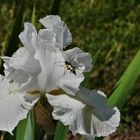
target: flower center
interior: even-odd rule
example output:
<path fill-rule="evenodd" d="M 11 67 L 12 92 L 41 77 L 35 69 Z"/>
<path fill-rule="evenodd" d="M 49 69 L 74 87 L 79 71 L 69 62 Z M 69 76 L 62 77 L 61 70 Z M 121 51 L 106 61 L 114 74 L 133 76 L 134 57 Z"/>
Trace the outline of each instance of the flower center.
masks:
<path fill-rule="evenodd" d="M 27 89 L 27 93 L 31 95 L 43 94 L 45 92 L 42 92 L 38 90 L 33 90 L 29 89 L 28 91 Z"/>

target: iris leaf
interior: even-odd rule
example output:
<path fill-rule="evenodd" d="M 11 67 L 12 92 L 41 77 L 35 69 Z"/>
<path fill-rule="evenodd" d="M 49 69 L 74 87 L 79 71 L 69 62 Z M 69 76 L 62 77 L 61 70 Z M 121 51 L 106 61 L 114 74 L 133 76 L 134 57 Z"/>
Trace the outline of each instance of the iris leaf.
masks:
<path fill-rule="evenodd" d="M 55 132 L 54 140 L 66 140 L 66 136 L 68 132 L 69 128 L 68 130 L 68 126 L 64 126 L 60 121 L 58 121 L 57 126 Z"/>
<path fill-rule="evenodd" d="M 16 140 L 34 140 L 35 125 L 34 114 L 33 110 L 30 112 L 29 113 L 26 119 L 23 120 L 18 124 L 16 134 Z"/>
<path fill-rule="evenodd" d="M 114 90 L 113 90 L 111 95 L 108 100 L 108 104 L 112 106 L 116 106 L 121 110 L 126 101 L 129 94 L 132 93 L 132 90 L 134 86 L 136 81 L 140 75 L 140 64 L 139 66 L 140 58 L 140 49 L 136 54 L 126 70 L 119 80 L 114 88 Z M 96 140 L 102 140 L 102 138 L 96 138 Z"/>
<path fill-rule="evenodd" d="M 114 106 L 114 105 L 118 107 L 120 109 L 122 108 L 125 103 L 126 100 L 129 94 L 131 93 L 136 81 L 138 78 L 140 74 L 140 63 L 139 65 L 140 59 L 140 50 L 139 50 L 133 59 L 124 73 L 120 79 L 117 83 L 108 101 L 109 104 Z"/>

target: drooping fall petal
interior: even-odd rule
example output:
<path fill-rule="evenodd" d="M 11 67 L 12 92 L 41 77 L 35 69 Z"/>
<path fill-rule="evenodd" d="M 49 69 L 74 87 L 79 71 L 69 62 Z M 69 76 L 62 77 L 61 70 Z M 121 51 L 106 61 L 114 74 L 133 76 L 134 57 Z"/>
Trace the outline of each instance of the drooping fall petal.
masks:
<path fill-rule="evenodd" d="M 0 90 L 1 88 L 0 97 L 0 121 L 0 130 L 7 131 L 12 134 L 12 130 L 16 127 L 19 121 L 25 119 L 27 115 L 29 110 L 32 109 L 33 105 L 36 103 L 37 99 L 37 98 L 33 100 L 30 100 L 30 102 L 26 101 L 25 96 L 25 92 L 18 90 L 17 85 L 14 83 L 9 83 L 7 79 L 1 75 L 0 76 Z"/>
<path fill-rule="evenodd" d="M 119 110 L 115 107 L 114 108 L 106 106 L 106 96 L 102 92 L 96 91 L 95 90 L 91 91 L 85 89 L 81 89 L 75 96 L 61 95 L 57 95 L 57 96 L 46 94 L 47 97 L 49 102 L 54 108 L 53 112 L 52 114 L 54 119 L 62 121 L 65 125 L 69 125 L 69 128 L 75 136 L 76 133 L 83 135 L 84 139 L 88 140 L 93 138 L 97 136 L 105 136 L 110 134 L 114 132 L 118 126 L 120 121 L 120 114 Z M 81 96 L 80 98 L 80 94 L 81 92 Z M 84 96 L 82 95 L 85 94 Z M 84 97 L 85 99 L 82 98 Z"/>

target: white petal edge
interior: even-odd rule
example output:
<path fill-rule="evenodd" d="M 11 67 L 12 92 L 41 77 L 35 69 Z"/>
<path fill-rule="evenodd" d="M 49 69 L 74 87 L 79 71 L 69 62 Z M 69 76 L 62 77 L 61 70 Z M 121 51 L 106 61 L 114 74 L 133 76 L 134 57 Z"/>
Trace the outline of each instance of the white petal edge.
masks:
<path fill-rule="evenodd" d="M 34 57 L 34 54 L 29 52 L 27 48 L 26 47 L 22 47 L 18 49 L 12 56 L 13 57 L 6 57 L 8 56 L 1 57 L 5 63 L 4 67 L 6 65 L 5 69 L 9 68 L 7 67 L 11 68 L 11 67 L 15 69 L 16 70 L 23 70 L 21 71 L 26 72 L 30 74 L 38 74 L 40 71 L 40 65 L 38 61 L 38 59 L 37 61 Z"/>
<path fill-rule="evenodd" d="M 112 108 L 115 110 L 115 115 L 114 113 L 110 119 L 106 121 L 102 121 L 97 118 L 96 116 L 92 115 L 92 121 L 91 121 L 93 125 L 93 127 L 95 131 L 95 135 L 98 137 L 103 136 L 108 136 L 108 135 L 113 133 L 114 132 L 115 132 L 117 126 L 118 128 L 120 121 L 120 113 L 117 107 Z"/>
<path fill-rule="evenodd" d="M 92 68 L 93 67 L 92 62 L 92 58 L 90 54 L 86 52 L 85 52 L 79 48 L 76 47 L 74 48 L 63 52 L 64 54 L 65 59 L 70 59 L 68 58 L 72 59 L 73 57 L 73 61 L 77 62 L 77 65 L 79 65 L 79 70 L 83 70 L 82 69 L 86 72 L 90 71 Z"/>
<path fill-rule="evenodd" d="M 6 131 L 12 134 L 13 129 L 16 127 L 19 121 L 25 119 L 27 115 L 29 110 L 32 109 L 33 105 L 37 102 L 38 99 L 36 99 L 31 102 L 27 102 L 25 99 L 25 93 L 21 91 L 20 92 L 16 89 L 16 85 L 12 83 L 13 84 L 9 84 L 7 80 L 4 76 L 0 75 L 0 90 L 1 88 L 0 95 L 0 126 L 0 130 Z"/>
<path fill-rule="evenodd" d="M 85 127 L 85 122 L 88 120 L 85 120 L 85 113 L 83 112 L 84 110 L 85 105 L 81 102 L 70 97 L 66 95 L 61 95 L 55 96 L 48 94 L 46 94 L 48 101 L 53 107 L 54 108 L 52 114 L 53 118 L 56 120 L 60 120 L 65 126 L 69 125 L 69 129 L 72 131 L 73 135 L 76 135 L 78 133 L 82 135 L 86 138 L 86 137 L 88 138 L 95 137 L 90 135 L 92 134 L 88 134 Z"/>
<path fill-rule="evenodd" d="M 39 20 L 41 24 L 47 28 L 47 29 L 51 29 L 56 33 L 57 45 L 60 49 L 64 49 L 61 47 L 64 47 L 70 44 L 71 44 L 72 40 L 72 36 L 70 32 L 68 27 L 67 26 L 61 19 L 58 15 L 49 15 L 51 16 L 47 16 Z M 61 36 L 60 34 L 61 32 Z"/>
<path fill-rule="evenodd" d="M 92 113 L 99 119 L 103 121 L 107 120 L 115 113 L 115 109 L 114 111 L 113 108 L 107 105 L 107 98 L 106 96 L 102 91 L 98 90 L 95 89 L 91 90 L 81 87 L 80 86 L 80 90 L 79 90 L 76 95 L 78 99 L 84 103 L 92 108 Z"/>
<path fill-rule="evenodd" d="M 54 119 L 59 120 L 65 124 L 63 125 L 69 125 L 69 129 L 72 130 L 72 131 L 74 135 L 77 133 L 82 134 L 85 140 L 86 138 L 87 140 L 95 137 L 96 136 L 106 136 L 114 132 L 118 126 L 120 121 L 120 114 L 119 110 L 116 107 L 112 108 L 108 108 L 115 111 L 115 112 L 113 115 L 111 110 L 110 118 L 107 119 L 109 120 L 105 120 L 103 121 L 97 118 L 94 114 L 94 105 L 92 109 L 92 107 L 82 103 L 82 102 L 70 97 L 70 96 L 64 95 L 59 95 L 55 96 L 47 94 L 46 95 L 47 97 L 49 102 L 54 108 L 52 115 L 53 115 Z M 106 96 L 102 93 L 99 93 L 104 95 L 102 96 Z M 72 97 L 76 97 L 74 96 L 72 96 Z M 100 101 L 99 99 L 98 102 Z M 103 108 L 104 110 L 104 107 Z"/>
<path fill-rule="evenodd" d="M 24 31 L 20 33 L 19 37 L 23 45 L 29 49 L 29 50 L 33 48 L 31 47 L 32 45 L 32 39 L 33 35 L 32 37 L 33 33 L 35 35 L 37 35 L 37 32 L 35 28 L 31 23 L 25 22 L 24 25 Z"/>

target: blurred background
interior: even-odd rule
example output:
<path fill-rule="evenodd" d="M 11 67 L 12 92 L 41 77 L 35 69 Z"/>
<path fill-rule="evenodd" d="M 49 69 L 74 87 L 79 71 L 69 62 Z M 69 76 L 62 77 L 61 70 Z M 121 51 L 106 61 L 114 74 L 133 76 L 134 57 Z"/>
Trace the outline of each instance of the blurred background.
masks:
<path fill-rule="evenodd" d="M 140 47 L 140 1 L 138 0 L 74 0 L 57 0 L 58 6 L 53 8 L 54 0 L 36 0 L 35 25 L 38 29 L 42 27 L 38 20 L 46 16 L 46 15 L 55 14 L 59 11 L 58 13 L 61 17 L 67 24 L 72 34 L 73 38 L 73 43 L 68 47 L 79 47 L 92 55 L 94 67 L 90 73 L 86 73 L 86 78 L 83 84 L 87 87 L 91 89 L 99 89 L 105 92 L 109 97 L 115 85 Z M 10 55 L 13 53 L 5 50 L 8 47 L 13 47 L 13 41 L 11 37 L 11 33 L 17 38 L 16 42 L 19 42 L 18 37 L 19 33 L 23 30 L 23 22 L 31 22 L 32 12 L 34 7 L 33 0 L 0 0 L 0 49 L 1 55 Z M 124 107 L 121 112 L 121 124 L 117 131 L 114 134 L 104 139 L 109 140 L 140 140 L 140 77 L 136 83 L 131 94 L 129 96 Z M 12 32 L 14 26 L 19 26 L 18 31 Z M 55 12 L 53 14 L 52 10 L 54 8 Z M 24 21 L 20 23 L 20 18 Z"/>

